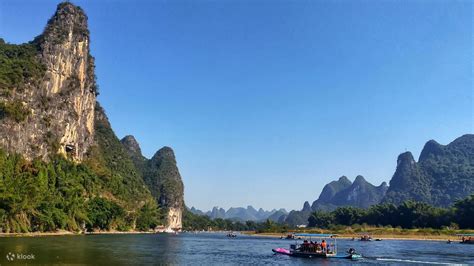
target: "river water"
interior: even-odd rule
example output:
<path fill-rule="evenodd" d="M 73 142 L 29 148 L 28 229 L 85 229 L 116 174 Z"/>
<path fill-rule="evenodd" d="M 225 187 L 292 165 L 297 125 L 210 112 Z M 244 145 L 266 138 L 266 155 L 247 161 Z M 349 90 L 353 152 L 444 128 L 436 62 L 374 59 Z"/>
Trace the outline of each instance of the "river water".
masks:
<path fill-rule="evenodd" d="M 320 263 L 326 265 L 347 265 L 350 261 L 342 259 L 311 259 L 295 258 L 282 255 L 274 255 L 270 249 L 278 247 L 288 248 L 295 240 L 283 240 L 272 238 L 239 235 L 234 239 L 227 238 L 224 234 L 210 233 L 183 233 L 178 235 L 158 234 L 116 235 L 51 236 L 39 237 L 10 237 L 0 238 L 0 265 L 7 265 L 19 263 L 44 264 L 134 265 L 151 264 L 198 264 L 203 265 L 242 264 L 265 264 L 294 265 Z M 421 264 L 457 264 L 474 265 L 474 245 L 464 245 L 457 243 L 448 244 L 443 241 L 415 241 L 385 240 L 378 242 L 369 242 L 353 241 L 341 239 L 337 241 L 339 254 L 352 247 L 364 256 L 362 260 L 350 263 L 361 264 L 408 264 L 412 265 Z"/>

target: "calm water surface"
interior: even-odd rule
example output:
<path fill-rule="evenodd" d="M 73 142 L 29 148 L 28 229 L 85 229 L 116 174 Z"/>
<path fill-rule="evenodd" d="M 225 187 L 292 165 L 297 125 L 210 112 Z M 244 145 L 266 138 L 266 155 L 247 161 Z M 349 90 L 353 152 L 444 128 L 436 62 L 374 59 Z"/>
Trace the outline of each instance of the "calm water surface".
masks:
<path fill-rule="evenodd" d="M 47 264 L 79 264 L 112 265 L 167 264 L 268 264 L 295 265 L 306 264 L 345 265 L 349 263 L 358 264 L 448 264 L 459 264 L 474 265 L 474 245 L 449 244 L 439 241 L 406 241 L 386 240 L 379 242 L 365 242 L 345 240 L 338 240 L 338 249 L 340 254 L 352 246 L 366 258 L 357 262 L 339 259 L 326 260 L 322 259 L 310 259 L 294 258 L 282 255 L 274 255 L 270 249 L 277 247 L 287 247 L 295 241 L 238 235 L 236 239 L 229 239 L 223 234 L 198 233 L 200 234 L 184 233 L 179 235 L 155 234 L 131 235 L 101 235 L 0 238 L 0 265 L 12 265 L 18 263 Z M 34 259 L 27 260 L 15 258 L 8 261 L 6 257 L 9 252 L 15 254 L 34 255 Z"/>

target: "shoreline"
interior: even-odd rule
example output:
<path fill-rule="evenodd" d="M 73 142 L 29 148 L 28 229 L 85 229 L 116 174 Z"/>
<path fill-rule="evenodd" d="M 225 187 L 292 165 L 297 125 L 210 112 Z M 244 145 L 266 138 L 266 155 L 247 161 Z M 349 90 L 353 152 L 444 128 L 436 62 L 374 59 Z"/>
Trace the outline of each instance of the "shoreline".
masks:
<path fill-rule="evenodd" d="M 399 234 L 401 235 L 393 234 L 369 234 L 373 239 L 390 240 L 402 240 L 435 241 L 446 241 L 450 240 L 454 242 L 459 242 L 458 237 L 454 235 L 409 235 Z M 283 236 L 284 238 L 288 233 L 265 233 L 245 232 L 241 233 L 250 236 L 262 237 L 267 238 L 275 238 L 279 239 Z M 358 236 L 360 235 L 352 234 L 336 234 L 338 239 L 350 239 L 355 238 L 354 241 L 359 241 Z"/>
<path fill-rule="evenodd" d="M 83 232 L 74 232 L 62 230 L 55 232 L 40 232 L 18 233 L 0 233 L 0 238 L 17 237 L 39 237 L 62 236 L 76 236 L 99 235 L 127 235 L 150 234 L 157 234 L 161 232 L 147 231 L 109 231 Z M 390 240 L 407 240 L 430 241 L 446 241 L 450 240 L 453 242 L 459 242 L 457 235 L 423 235 L 395 234 L 391 233 L 383 234 L 384 233 L 372 234 L 368 233 L 373 239 Z M 298 234 L 298 232 L 272 233 L 257 233 L 253 231 L 240 231 L 239 234 L 256 237 L 280 239 L 292 233 Z M 338 234 L 336 233 L 338 239 L 350 239 L 355 238 L 354 241 L 359 241 L 360 234 L 342 233 Z M 229 231 L 206 231 L 206 233 L 224 233 Z"/>

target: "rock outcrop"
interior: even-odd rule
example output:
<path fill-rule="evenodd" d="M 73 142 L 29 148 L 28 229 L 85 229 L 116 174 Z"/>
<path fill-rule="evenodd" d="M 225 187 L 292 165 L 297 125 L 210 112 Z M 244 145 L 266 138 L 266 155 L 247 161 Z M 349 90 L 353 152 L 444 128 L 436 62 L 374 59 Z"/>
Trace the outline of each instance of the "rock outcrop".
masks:
<path fill-rule="evenodd" d="M 303 206 L 302 211 L 307 212 L 305 211 L 310 211 L 312 210 L 311 206 L 308 201 L 305 201 Z"/>
<path fill-rule="evenodd" d="M 137 141 L 134 136 L 130 135 L 128 135 L 121 139 L 122 146 L 123 145 L 129 154 L 135 158 L 139 158 L 143 159 L 145 157 L 143 157 L 141 149 L 138 142 Z"/>
<path fill-rule="evenodd" d="M 8 151 L 19 153 L 29 159 L 40 157 L 46 161 L 51 153 L 60 153 L 78 162 L 82 161 L 84 157 L 94 140 L 94 110 L 96 102 L 97 89 L 94 72 L 94 59 L 89 52 L 89 32 L 87 28 L 87 18 L 82 9 L 67 2 L 59 4 L 55 14 L 49 21 L 42 35 L 36 37 L 32 43 L 37 49 L 36 59 L 44 66 L 44 74 L 40 80 L 29 79 L 24 83 L 10 89 L 9 93 L 2 93 L 0 100 L 3 105 L 21 103 L 21 107 L 25 112 L 25 118 L 21 121 L 4 116 L 0 124 L 0 146 Z"/>

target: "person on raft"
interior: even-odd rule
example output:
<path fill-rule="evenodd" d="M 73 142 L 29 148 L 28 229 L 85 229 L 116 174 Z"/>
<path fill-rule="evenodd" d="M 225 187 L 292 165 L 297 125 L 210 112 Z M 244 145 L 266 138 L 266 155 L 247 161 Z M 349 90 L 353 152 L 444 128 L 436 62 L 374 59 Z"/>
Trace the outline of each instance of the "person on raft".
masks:
<path fill-rule="evenodd" d="M 321 245 L 322 250 L 323 252 L 327 252 L 327 244 L 325 240 L 323 238 Z"/>

